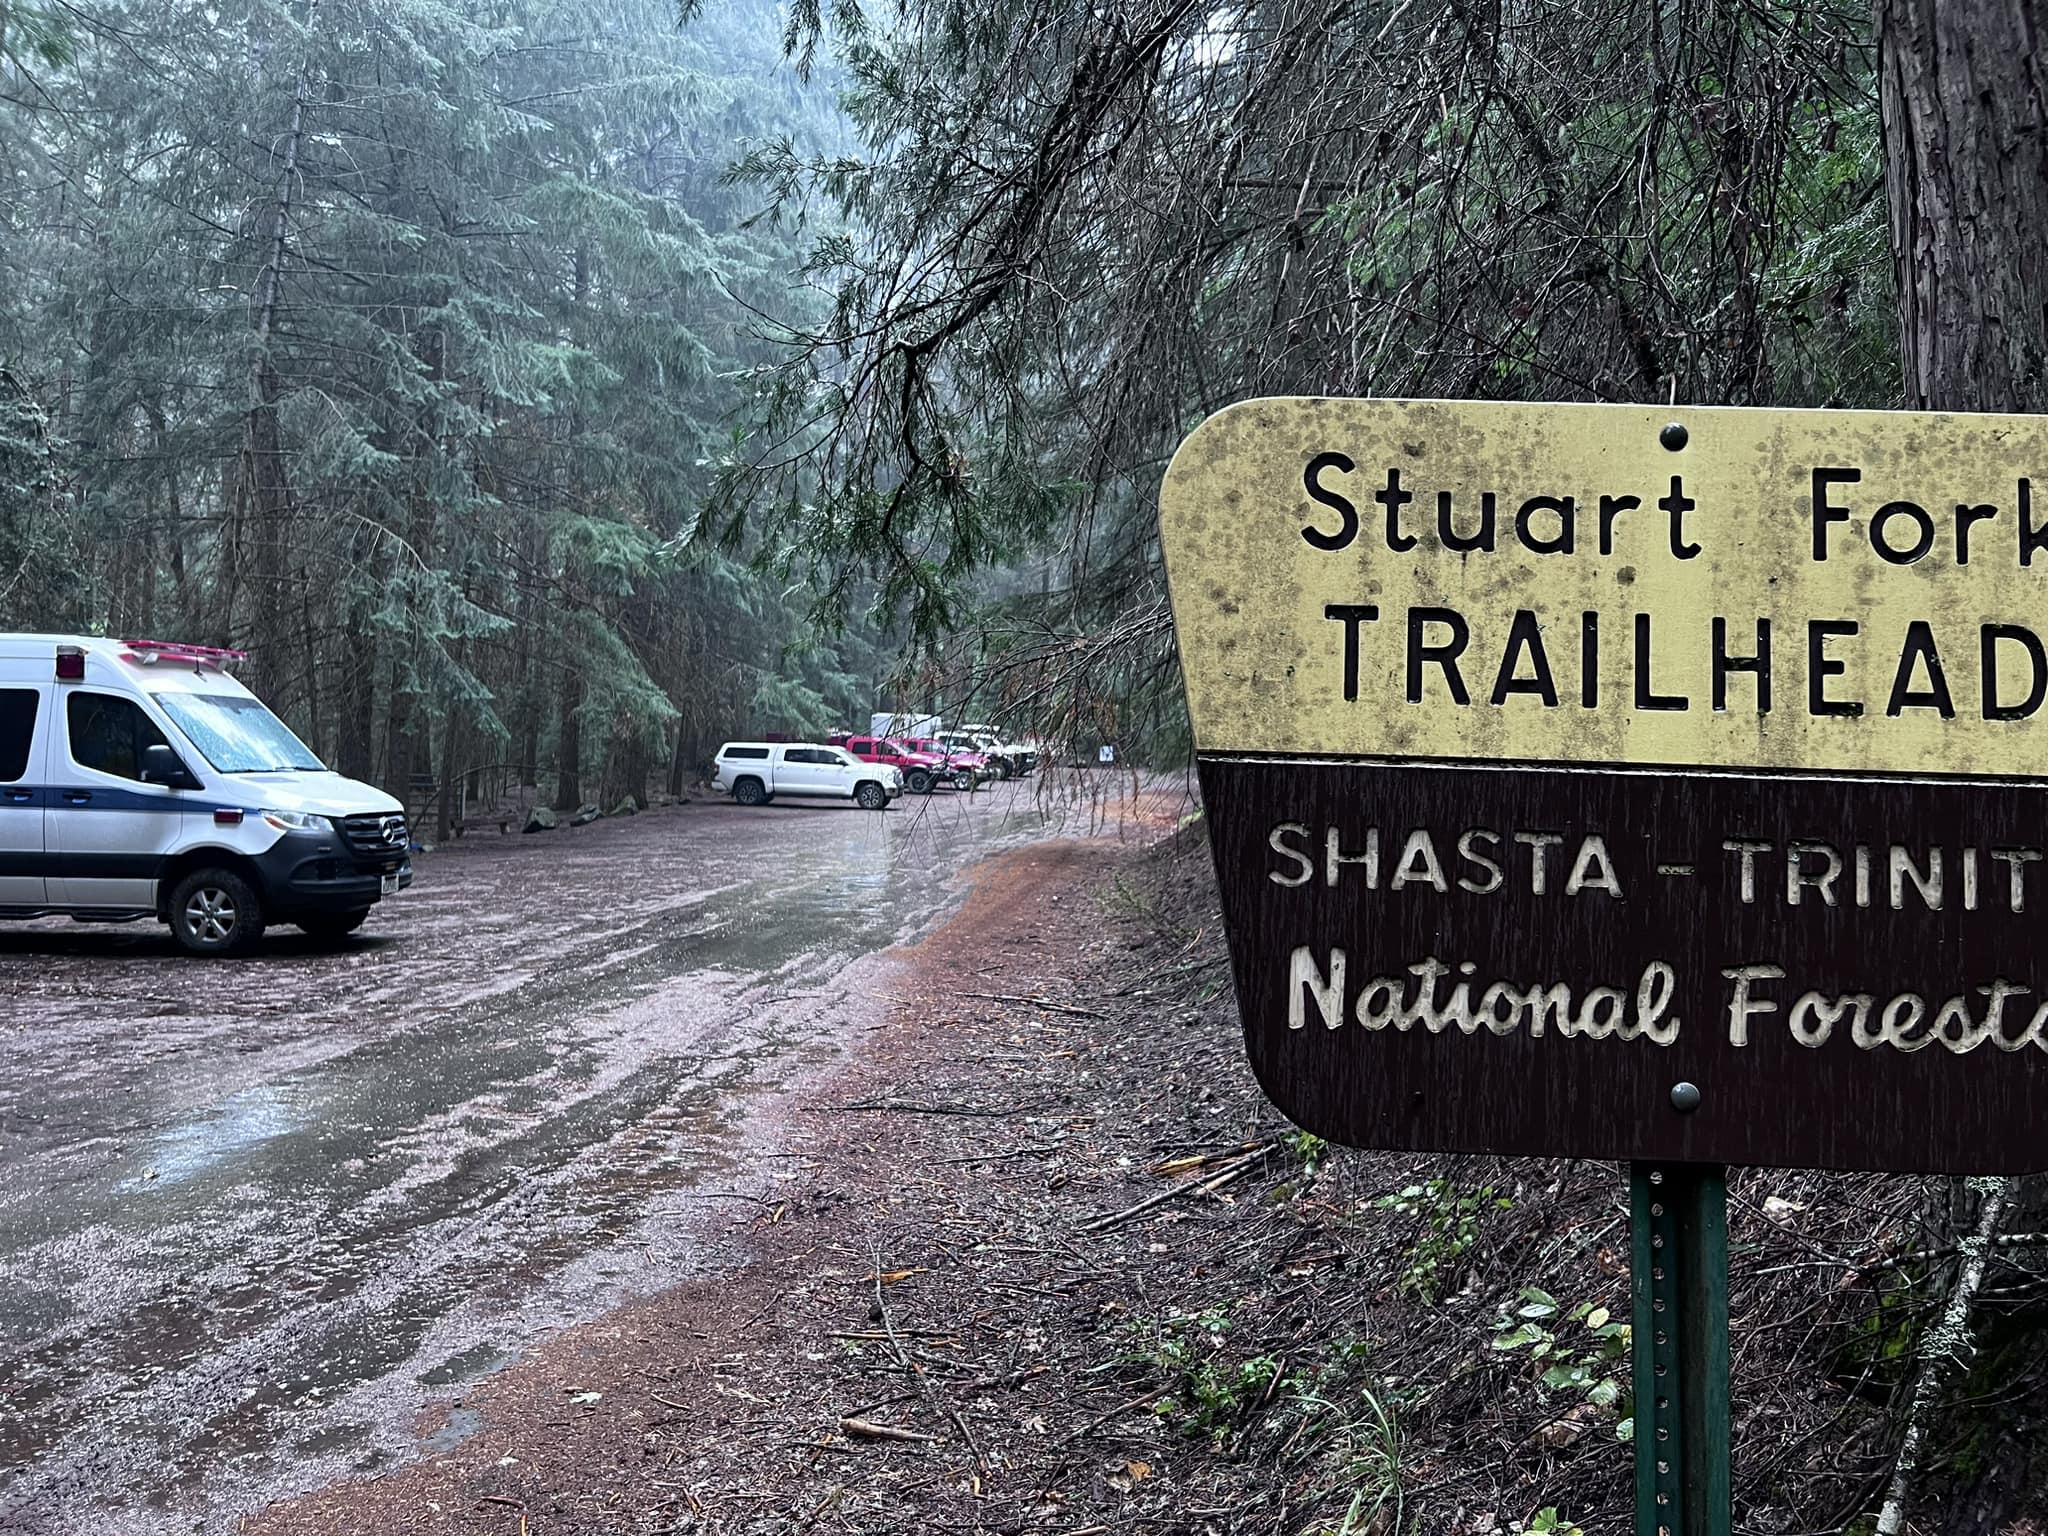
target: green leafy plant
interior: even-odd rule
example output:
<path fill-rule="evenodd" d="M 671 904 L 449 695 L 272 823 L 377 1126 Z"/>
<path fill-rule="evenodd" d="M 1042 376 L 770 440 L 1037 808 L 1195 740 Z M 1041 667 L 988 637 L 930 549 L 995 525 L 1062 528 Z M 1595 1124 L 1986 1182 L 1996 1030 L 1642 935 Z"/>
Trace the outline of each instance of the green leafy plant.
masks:
<path fill-rule="evenodd" d="M 1155 1402 L 1153 1412 L 1191 1437 L 1207 1438 L 1219 1445 L 1233 1429 L 1247 1407 L 1271 1391 L 1283 1362 L 1270 1355 L 1253 1356 L 1233 1364 L 1224 1357 L 1231 1325 L 1227 1308 L 1218 1305 L 1197 1314 L 1169 1318 L 1159 1325 L 1147 1347 L 1135 1358 L 1169 1376 L 1170 1391 Z"/>
<path fill-rule="evenodd" d="M 1608 1308 L 1583 1301 L 1567 1311 L 1551 1294 L 1531 1285 L 1520 1290 L 1515 1307 L 1496 1320 L 1492 1348 L 1497 1351 L 1525 1353 L 1537 1367 L 1539 1381 L 1547 1391 L 1568 1393 L 1606 1412 L 1618 1408 L 1624 1391 L 1613 1369 L 1629 1353 L 1630 1325 L 1613 1320 Z"/>
<path fill-rule="evenodd" d="M 1340 1453 L 1339 1483 L 1351 1493 L 1344 1515 L 1336 1524 L 1319 1527 L 1316 1536 L 1361 1536 L 1368 1532 L 1401 1530 L 1404 1514 L 1401 1431 L 1394 1402 L 1361 1387 L 1356 1410 L 1347 1411 L 1331 1399 L 1305 1390 L 1297 1399 L 1306 1412 L 1336 1419 L 1333 1441 Z"/>
<path fill-rule="evenodd" d="M 1330 1145 L 1326 1140 L 1308 1131 L 1296 1131 L 1287 1138 L 1286 1146 L 1301 1162 L 1306 1177 L 1313 1178 L 1331 1150 Z"/>
<path fill-rule="evenodd" d="M 1550 1506 L 1539 1510 L 1525 1522 L 1518 1522 L 1512 1529 L 1511 1536 L 1586 1536 L 1581 1527 L 1560 1514 L 1556 1507 Z"/>
<path fill-rule="evenodd" d="M 1099 898 L 1107 912 L 1116 917 L 1138 920 L 1156 926 L 1160 916 L 1158 903 L 1154 895 L 1121 875 L 1116 875 Z"/>
<path fill-rule="evenodd" d="M 1508 1208 L 1512 1203 L 1489 1186 L 1470 1191 L 1441 1176 L 1382 1197 L 1373 1202 L 1376 1208 L 1420 1219 L 1423 1231 L 1410 1250 L 1407 1264 L 1397 1281 L 1398 1290 L 1424 1302 L 1436 1302 L 1477 1242 L 1484 1212 Z"/>

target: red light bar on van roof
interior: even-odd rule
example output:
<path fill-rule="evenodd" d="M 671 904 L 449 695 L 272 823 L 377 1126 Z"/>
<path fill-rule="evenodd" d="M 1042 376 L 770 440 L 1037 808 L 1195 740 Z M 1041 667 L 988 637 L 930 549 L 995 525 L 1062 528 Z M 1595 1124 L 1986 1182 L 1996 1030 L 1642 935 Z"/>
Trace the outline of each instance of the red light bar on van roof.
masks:
<path fill-rule="evenodd" d="M 192 664 L 224 670 L 229 664 L 247 659 L 249 653 L 241 650 L 181 643 L 129 638 L 120 642 L 130 649 L 122 655 L 122 660 L 148 665 L 161 661 Z"/>

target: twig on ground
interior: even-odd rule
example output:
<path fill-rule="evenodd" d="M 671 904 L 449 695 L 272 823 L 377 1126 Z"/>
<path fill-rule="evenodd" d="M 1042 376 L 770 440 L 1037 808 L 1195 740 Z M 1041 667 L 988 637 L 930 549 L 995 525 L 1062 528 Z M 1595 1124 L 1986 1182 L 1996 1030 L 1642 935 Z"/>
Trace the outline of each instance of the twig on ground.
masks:
<path fill-rule="evenodd" d="M 1212 1192 L 1250 1171 L 1274 1150 L 1270 1144 L 1245 1154 L 1218 1173 L 1207 1178 L 1180 1185 L 1149 1197 L 1133 1205 L 1082 1224 L 1075 1229 L 1081 1233 L 1095 1233 L 1109 1229 L 1164 1204 L 1189 1194 Z"/>
<path fill-rule="evenodd" d="M 1923 1336 L 1919 1350 L 1919 1373 L 1908 1408 L 1906 1427 L 1876 1526 L 1874 1536 L 1898 1536 L 1903 1529 L 1914 1476 L 1932 1412 L 1951 1368 L 1966 1363 L 1975 1350 L 1969 1327 L 1971 1307 L 1980 1288 L 1998 1223 L 2016 1183 L 2011 1179 L 1970 1179 L 1982 1202 L 1973 1234 L 1958 1245 L 1965 1259 L 1937 1326 Z"/>
<path fill-rule="evenodd" d="M 952 1422 L 966 1443 L 981 1476 L 986 1477 L 990 1471 L 985 1455 L 962 1415 L 949 1404 L 940 1403 L 926 1372 L 911 1359 L 898 1334 L 890 1314 L 884 1290 L 882 1252 L 877 1244 L 873 1250 L 874 1268 L 872 1275 L 877 1315 L 888 1335 L 888 1340 L 900 1364 L 911 1376 L 929 1407 Z M 921 1436 L 926 1439 L 936 1442 L 939 1437 Z"/>
<path fill-rule="evenodd" d="M 964 991 L 956 995 L 984 1000 L 1032 1006 L 1058 1013 L 1080 1017 L 1107 1021 L 1110 1016 L 1101 1012 L 1052 1001 L 1041 996 Z"/>
<path fill-rule="evenodd" d="M 880 1112 L 996 1118 L 1040 1112 L 1057 1106 L 1050 1103 L 989 1108 L 963 1105 L 923 1105 L 901 1101 L 874 1100 L 835 1105 L 801 1106 L 806 1113 Z"/>
<path fill-rule="evenodd" d="M 941 1437 L 896 1426 L 853 1417 L 846 1417 L 839 1420 L 840 1426 L 846 1433 L 864 1438 L 923 1443 L 943 1443 Z"/>
<path fill-rule="evenodd" d="M 1021 1147 L 1004 1152 L 944 1158 L 936 1160 L 943 1165 L 969 1165 L 981 1163 L 1007 1161 L 1028 1156 L 1043 1156 L 1067 1150 L 1063 1144 L 1047 1144 Z"/>
<path fill-rule="evenodd" d="M 1110 1420 L 1136 1408 L 1144 1406 L 1166 1395 L 1169 1389 L 1165 1387 L 1159 1387 L 1121 1403 L 1097 1415 L 1066 1436 L 1066 1443 L 1070 1443 L 1083 1437 Z"/>

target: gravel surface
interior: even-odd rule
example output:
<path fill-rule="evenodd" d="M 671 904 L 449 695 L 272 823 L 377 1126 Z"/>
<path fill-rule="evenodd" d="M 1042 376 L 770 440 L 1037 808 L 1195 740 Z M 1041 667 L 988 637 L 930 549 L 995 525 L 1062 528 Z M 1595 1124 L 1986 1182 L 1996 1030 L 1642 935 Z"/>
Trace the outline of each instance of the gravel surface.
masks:
<path fill-rule="evenodd" d="M 225 1531 L 262 1503 L 459 1444 L 471 1429 L 461 1412 L 421 1413 L 524 1355 L 560 1327 L 737 1262 L 722 1234 L 774 1174 L 779 1105 L 883 1021 L 890 946 L 928 931 L 960 900 L 963 873 L 991 855 L 1055 837 L 1100 838 L 1126 830 L 1115 802 L 1059 806 L 1027 782 L 903 804 L 881 817 L 839 807 L 696 805 L 532 837 L 487 835 L 420 858 L 416 888 L 379 908 L 361 938 L 334 952 L 280 929 L 247 961 L 202 963 L 178 955 L 161 928 L 35 923 L 0 934 L 0 1295 L 0 1529 L 45 1532 Z"/>

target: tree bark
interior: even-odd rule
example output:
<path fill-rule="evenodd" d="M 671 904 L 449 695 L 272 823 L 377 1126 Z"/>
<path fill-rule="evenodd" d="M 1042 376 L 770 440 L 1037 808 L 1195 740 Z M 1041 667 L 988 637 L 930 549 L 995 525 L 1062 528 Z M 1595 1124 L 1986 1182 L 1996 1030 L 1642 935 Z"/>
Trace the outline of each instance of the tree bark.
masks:
<path fill-rule="evenodd" d="M 447 844 L 457 823 L 458 806 L 463 770 L 463 732 L 460 714 L 451 706 L 443 706 L 443 742 L 437 779 L 438 791 L 435 830 L 437 842 Z"/>
<path fill-rule="evenodd" d="M 245 420 L 241 485 L 255 524 L 255 642 L 261 649 L 254 662 L 267 690 L 279 690 L 287 671 L 281 652 L 285 607 L 284 536 L 291 499 L 278 416 L 281 385 L 270 351 L 278 312 L 283 270 L 288 253 L 291 209 L 304 130 L 309 85 L 306 65 L 302 60 L 295 78 L 289 126 L 282 148 L 266 258 L 256 282 L 248 403 Z M 273 694 L 274 706 L 284 702 Z"/>
<path fill-rule="evenodd" d="M 1876 0 L 1880 53 L 1880 97 L 1907 404 L 1915 408 L 1999 412 L 2043 409 L 2048 392 L 2048 104 L 2048 62 L 2043 59 L 2034 0 Z"/>
<path fill-rule="evenodd" d="M 580 773 L 582 749 L 581 737 L 582 677 L 579 659 L 571 659 L 560 679 L 557 784 L 554 802 L 556 809 L 572 813 L 582 802 Z"/>
<path fill-rule="evenodd" d="M 1879 46 L 1879 89 L 1906 404 L 1921 410 L 2039 412 L 2048 406 L 2048 67 L 2043 64 L 2035 0 L 1874 0 Z M 2048 1179 L 1996 1183 L 1962 1247 L 1968 1257 L 1921 1352 L 1920 1374 L 1907 1404 L 1901 1449 L 1876 1529 L 1887 1532 L 1907 1529 L 1932 1420 L 1939 1412 L 1960 1413 L 1943 1390 L 1950 1358 L 1967 1359 L 1973 1346 L 1973 1307 L 2001 1218 L 2027 1229 L 2048 1215 Z M 1971 1471 L 1925 1468 L 1948 1479 L 1941 1500 L 1922 1500 L 1926 1530 L 1959 1533 L 1995 1528 L 2013 1490 L 1999 1486 L 2005 1458 L 1988 1458 Z M 2041 1337 L 2012 1349 L 2007 1416 L 2038 1416 L 2048 1409 Z"/>
<path fill-rule="evenodd" d="M 335 760 L 340 771 L 348 777 L 367 782 L 375 771 L 374 755 L 377 648 L 363 596 L 352 594 L 348 601 L 343 625 Z M 355 539 L 351 545 L 359 549 L 363 541 Z"/>

